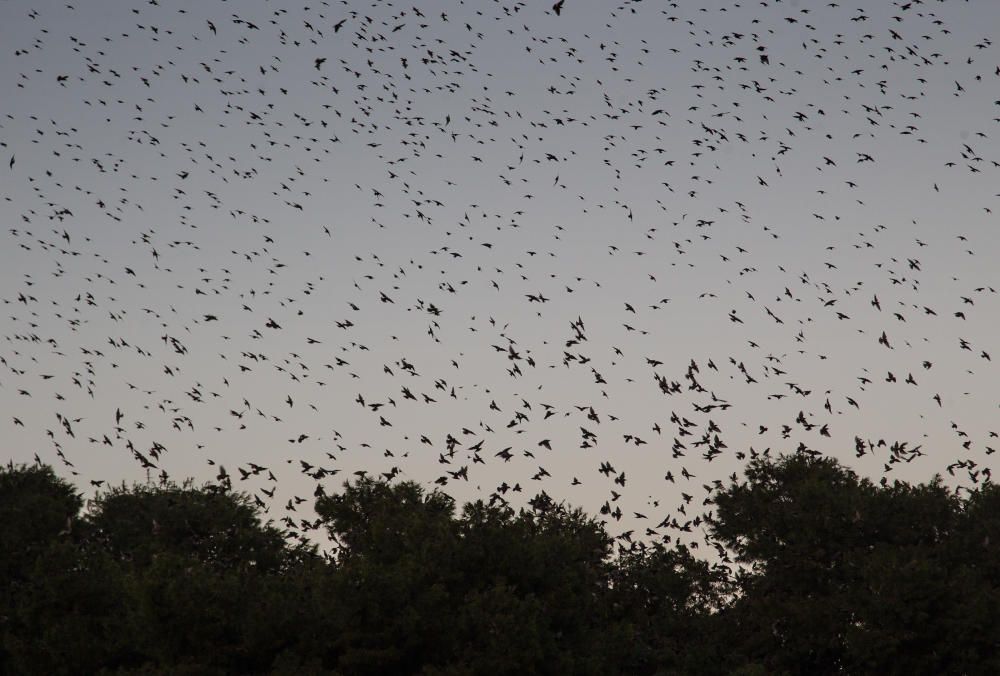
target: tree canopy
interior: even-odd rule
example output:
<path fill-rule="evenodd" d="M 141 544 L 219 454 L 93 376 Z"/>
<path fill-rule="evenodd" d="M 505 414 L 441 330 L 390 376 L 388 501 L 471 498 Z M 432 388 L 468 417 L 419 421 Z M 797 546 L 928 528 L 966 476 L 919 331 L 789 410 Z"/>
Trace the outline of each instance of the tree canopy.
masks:
<path fill-rule="evenodd" d="M 926 484 L 873 484 L 829 459 L 799 454 L 750 462 L 742 479 L 715 490 L 705 522 L 711 557 L 662 542 L 617 546 L 600 521 L 566 505 L 539 499 L 523 510 L 479 501 L 459 507 L 450 496 L 412 483 L 359 478 L 331 496 L 317 491 L 316 515 L 337 548 L 327 555 L 272 525 L 250 497 L 218 485 L 155 483 L 110 488 L 85 505 L 75 489 L 44 466 L 8 466 L 0 470 L 0 565 L 4 573 L 0 613 L 0 672 L 15 674 L 154 674 L 308 673 L 322 674 L 717 674 L 1000 673 L 1000 491 L 989 482 L 959 495 L 936 478 Z"/>

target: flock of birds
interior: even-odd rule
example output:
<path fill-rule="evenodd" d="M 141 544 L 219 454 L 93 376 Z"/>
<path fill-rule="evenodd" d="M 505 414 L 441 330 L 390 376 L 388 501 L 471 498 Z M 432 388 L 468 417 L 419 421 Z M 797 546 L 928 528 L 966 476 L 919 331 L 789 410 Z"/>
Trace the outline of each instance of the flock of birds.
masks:
<path fill-rule="evenodd" d="M 306 502 L 356 476 L 414 479 L 457 496 L 520 505 L 566 500 L 601 516 L 624 549 L 659 540 L 703 544 L 711 495 L 752 458 L 777 452 L 827 453 L 880 482 L 943 473 L 957 490 L 991 479 L 991 456 L 998 445 L 995 342 L 1000 335 L 995 204 L 1000 183 L 1000 56 L 986 31 L 1000 26 L 1000 8 L 955 0 L 798 2 L 560 1 L 548 7 L 522 2 L 316 2 L 293 8 L 272 2 L 102 2 L 79 4 L 4 2 L 0 154 L 8 154 L 2 194 L 0 393 L 7 453 L 15 460 L 53 463 L 99 490 L 125 479 L 197 476 L 244 490 L 296 537 L 316 538 Z"/>

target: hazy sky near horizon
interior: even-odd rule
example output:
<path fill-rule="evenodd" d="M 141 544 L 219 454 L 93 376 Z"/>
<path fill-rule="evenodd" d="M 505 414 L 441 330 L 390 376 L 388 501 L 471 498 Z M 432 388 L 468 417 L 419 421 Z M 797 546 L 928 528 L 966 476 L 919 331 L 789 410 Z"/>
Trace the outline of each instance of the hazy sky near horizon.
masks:
<path fill-rule="evenodd" d="M 567 0 L 557 16 L 548 2 L 28 2 L 0 3 L 0 172 L 0 298 L 0 384 L 6 457 L 19 462 L 39 457 L 86 482 L 135 480 L 150 473 L 213 480 L 221 468 L 281 516 L 295 495 L 311 499 L 317 480 L 330 492 L 359 470 L 417 480 L 467 499 L 520 483 L 522 493 L 502 493 L 516 505 L 540 491 L 596 512 L 604 504 L 623 513 L 609 528 L 700 540 L 675 528 L 697 515 L 712 483 L 740 471 L 751 452 L 808 449 L 832 455 L 865 476 L 924 480 L 951 469 L 955 486 L 985 480 L 997 439 L 1000 209 L 1000 54 L 991 34 L 1000 24 L 1000 5 L 988 2 L 607 2 Z"/>

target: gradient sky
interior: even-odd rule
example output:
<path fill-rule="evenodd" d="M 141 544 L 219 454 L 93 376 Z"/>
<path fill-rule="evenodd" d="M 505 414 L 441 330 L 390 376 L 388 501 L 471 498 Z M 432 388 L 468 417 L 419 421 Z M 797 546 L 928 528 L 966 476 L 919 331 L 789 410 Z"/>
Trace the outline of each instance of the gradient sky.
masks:
<path fill-rule="evenodd" d="M 174 478 L 214 479 L 221 467 L 281 517 L 293 495 L 311 499 L 317 466 L 332 471 L 320 481 L 331 492 L 355 471 L 391 472 L 468 499 L 520 482 L 517 504 L 540 491 L 595 512 L 607 501 L 625 514 L 611 533 L 693 519 L 713 482 L 738 472 L 752 452 L 820 451 L 873 478 L 924 480 L 942 472 L 955 487 L 986 479 L 997 446 L 998 260 L 1000 56 L 989 32 L 1000 25 L 1000 5 L 990 2 L 608 2 L 567 0 L 558 17 L 546 3 L 454 2 L 393 3 L 135 2 L 92 0 L 85 3 L 11 1 L 0 4 L 0 154 L 3 231 L 0 241 L 0 396 L 6 456 L 19 463 L 38 457 L 87 483 L 143 479 L 143 457 Z M 703 534 L 659 527 L 656 535 L 698 541 Z M 874 446 L 857 458 L 855 436 Z"/>

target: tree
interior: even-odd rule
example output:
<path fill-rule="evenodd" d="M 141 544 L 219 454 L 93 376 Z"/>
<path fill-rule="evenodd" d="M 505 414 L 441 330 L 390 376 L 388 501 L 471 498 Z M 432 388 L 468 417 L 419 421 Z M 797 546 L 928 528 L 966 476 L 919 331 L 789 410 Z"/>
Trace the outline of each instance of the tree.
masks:
<path fill-rule="evenodd" d="M 387 674 L 709 674 L 1000 673 L 1000 498 L 1000 489 L 988 482 L 963 492 L 948 490 L 939 478 L 920 485 L 868 482 L 831 460 L 799 454 L 776 459 L 758 458 L 746 468 L 746 480 L 718 486 L 707 525 L 723 563 L 709 562 L 683 547 L 655 544 L 615 549 L 601 522 L 541 494 L 522 509 L 479 501 L 457 508 L 451 497 L 410 482 L 394 483 L 363 478 L 317 500 L 316 511 L 338 549 L 326 557 L 272 526 L 248 497 L 219 486 L 165 483 L 116 488 L 99 495 L 81 517 L 79 495 L 46 466 L 0 469 L 0 535 L 17 546 L 0 549 L 6 572 L 0 613 L 0 672 L 15 674 Z"/>
<path fill-rule="evenodd" d="M 342 494 L 319 499 L 316 509 L 341 547 L 337 560 L 335 592 L 339 610 L 336 632 L 329 640 L 337 668 L 350 673 L 605 673 L 597 649 L 601 644 L 601 593 L 606 583 L 606 561 L 611 544 L 602 527 L 579 511 L 548 505 L 544 510 L 518 511 L 477 502 L 466 506 L 457 518 L 452 499 L 438 492 L 426 493 L 412 481 L 396 484 L 366 479 L 346 485 Z"/>
<path fill-rule="evenodd" d="M 117 562 L 80 542 L 67 539 L 52 542 L 35 560 L 29 573 L 29 580 L 15 589 L 4 611 L 3 644 L 9 660 L 3 671 L 12 674 L 63 674 L 98 673 L 101 669 L 116 668 L 133 663 L 135 659 L 131 628 L 127 619 L 130 601 L 126 578 Z"/>
<path fill-rule="evenodd" d="M 3 582 L 0 600 L 0 671 L 7 673 L 69 673 L 95 670 L 107 662 L 117 635 L 112 621 L 121 593 L 116 572 L 108 561 L 85 550 L 81 543 L 82 528 L 79 516 L 83 501 L 72 485 L 55 475 L 50 466 L 9 464 L 0 470 L 0 571 Z"/>
<path fill-rule="evenodd" d="M 251 568 L 264 571 L 276 570 L 286 563 L 291 552 L 281 531 L 269 523 L 262 524 L 259 511 L 250 496 L 213 485 L 196 488 L 189 482 L 182 485 L 167 482 L 158 484 L 140 484 L 130 487 L 114 487 L 98 496 L 92 501 L 86 517 L 90 537 L 100 541 L 113 556 L 141 567 L 148 566 L 158 554 L 169 552 L 226 568 Z"/>
<path fill-rule="evenodd" d="M 772 673 L 839 673 L 844 665 L 845 633 L 854 620 L 847 590 L 858 572 L 844 559 L 852 550 L 867 543 L 868 534 L 858 528 L 876 489 L 831 459 L 815 459 L 800 453 L 773 463 L 759 458 L 746 468 L 747 482 L 732 485 L 715 496 L 716 515 L 710 520 L 711 535 L 736 554 L 736 561 L 746 567 L 739 578 L 741 594 L 729 614 L 741 628 L 734 638 L 745 660 L 762 664 Z"/>
<path fill-rule="evenodd" d="M 189 483 L 179 485 L 170 482 L 114 488 L 94 498 L 86 519 L 90 541 L 126 569 L 130 598 L 127 614 L 133 634 L 131 640 L 147 663 L 165 668 L 175 665 L 220 673 L 251 672 L 266 669 L 283 648 L 295 642 L 295 633 L 302 618 L 289 602 L 292 583 L 298 580 L 299 567 L 315 557 L 314 548 L 294 543 L 270 523 L 262 523 L 260 511 L 249 496 L 210 484 L 197 489 Z"/>
<path fill-rule="evenodd" d="M 0 543 L 0 578 L 11 584 L 23 580 L 37 556 L 59 537 L 71 534 L 77 521 L 83 501 L 71 484 L 56 476 L 51 467 L 42 465 L 14 465 L 0 466 Z"/>
<path fill-rule="evenodd" d="M 545 500 L 535 500 L 535 508 L 516 511 L 506 506 L 490 506 L 480 501 L 466 505 L 461 519 L 459 568 L 464 588 L 468 590 L 456 631 L 465 646 L 465 662 L 475 674 L 489 670 L 491 663 L 503 667 L 499 673 L 612 673 L 615 654 L 605 597 L 611 569 L 612 541 L 600 523 L 579 510 Z"/>
<path fill-rule="evenodd" d="M 735 663 L 761 665 L 770 673 L 984 673 L 999 670 L 1000 631 L 990 617 L 1000 610 L 995 563 L 990 564 L 990 532 L 999 525 L 989 509 L 1000 504 L 992 484 L 971 493 L 965 504 L 938 479 L 915 486 L 900 482 L 877 486 L 828 459 L 797 454 L 772 462 L 759 460 L 748 466 L 746 483 L 735 483 L 715 496 L 716 514 L 711 521 L 712 534 L 733 551 L 745 570 L 739 577 L 741 593 L 726 612 L 728 626 L 726 642 L 734 648 Z"/>
<path fill-rule="evenodd" d="M 660 542 L 650 547 L 631 551 L 621 556 L 613 567 L 608 599 L 618 633 L 617 645 L 622 649 L 617 662 L 628 674 L 705 674 L 717 672 L 722 666 L 723 646 L 713 638 L 719 633 L 720 615 L 733 591 L 728 569 L 694 557 L 685 546 L 669 548 Z"/>

